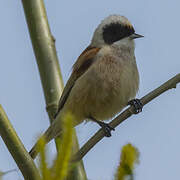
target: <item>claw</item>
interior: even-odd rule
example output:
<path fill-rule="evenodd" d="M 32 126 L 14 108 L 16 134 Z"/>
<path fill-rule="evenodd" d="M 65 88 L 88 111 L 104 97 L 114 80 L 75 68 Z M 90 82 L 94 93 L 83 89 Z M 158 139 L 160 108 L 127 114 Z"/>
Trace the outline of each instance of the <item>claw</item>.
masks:
<path fill-rule="evenodd" d="M 129 100 L 128 105 L 129 105 L 133 106 L 135 111 L 135 114 L 137 114 L 141 112 L 142 112 L 143 105 L 139 99 L 134 99 L 130 101 Z"/>
<path fill-rule="evenodd" d="M 99 121 L 98 123 L 102 128 L 104 132 L 106 137 L 111 137 L 111 131 L 114 130 L 112 131 L 116 130 L 112 127 L 107 123 L 106 123 Z"/>
<path fill-rule="evenodd" d="M 111 137 L 111 131 L 114 130 L 112 131 L 116 130 L 107 123 L 105 123 L 101 121 L 94 119 L 91 115 L 90 118 L 91 119 L 95 122 L 99 124 L 102 128 L 104 132 L 106 137 Z"/>

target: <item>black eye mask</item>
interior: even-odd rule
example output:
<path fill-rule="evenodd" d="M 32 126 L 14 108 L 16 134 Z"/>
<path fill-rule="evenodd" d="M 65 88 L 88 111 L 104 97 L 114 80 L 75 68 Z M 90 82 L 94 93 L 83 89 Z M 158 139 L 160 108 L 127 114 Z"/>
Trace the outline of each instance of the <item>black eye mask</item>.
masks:
<path fill-rule="evenodd" d="M 108 25 L 106 25 L 103 29 L 103 38 L 105 42 L 105 43 L 110 44 L 111 44 L 122 39 L 131 35 L 134 34 L 135 31 L 133 27 L 131 26 L 125 26 L 118 23 L 112 23 Z"/>

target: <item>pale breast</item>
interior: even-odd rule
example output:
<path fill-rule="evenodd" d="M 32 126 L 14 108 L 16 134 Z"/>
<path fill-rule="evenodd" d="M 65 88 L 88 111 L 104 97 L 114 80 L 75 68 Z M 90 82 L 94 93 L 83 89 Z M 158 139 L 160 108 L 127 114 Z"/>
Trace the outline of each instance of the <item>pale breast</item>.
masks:
<path fill-rule="evenodd" d="M 100 61 L 97 62 L 94 66 L 92 70 L 92 76 L 93 78 L 88 82 L 92 82 L 89 84 L 93 84 L 90 94 L 91 94 L 90 98 L 93 105 L 91 109 L 91 112 L 93 116 L 97 119 L 102 120 L 108 119 L 112 117 L 119 112 L 125 107 L 130 99 L 134 98 L 138 89 L 139 83 L 139 77 L 136 65 L 133 62 L 129 61 L 120 60 L 119 57 L 111 56 L 107 56 Z"/>
<path fill-rule="evenodd" d="M 83 120 L 86 118 L 92 117 L 98 120 L 106 120 L 112 117 L 119 112 L 126 106 L 129 100 L 135 96 L 138 89 L 139 79 L 138 73 L 135 61 L 131 61 L 131 59 L 126 60 L 122 57 L 112 54 L 108 54 L 105 56 L 99 56 L 97 60 L 93 64 L 76 82 L 72 89 L 67 101 L 65 107 L 72 110 L 73 114 L 78 117 L 77 119 Z"/>

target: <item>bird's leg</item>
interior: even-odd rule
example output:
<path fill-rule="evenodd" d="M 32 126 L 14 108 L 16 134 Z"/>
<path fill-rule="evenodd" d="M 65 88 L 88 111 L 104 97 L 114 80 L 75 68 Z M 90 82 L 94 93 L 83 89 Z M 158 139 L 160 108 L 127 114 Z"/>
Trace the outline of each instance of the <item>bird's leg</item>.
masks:
<path fill-rule="evenodd" d="M 106 137 L 110 137 L 111 135 L 111 131 L 114 130 L 112 131 L 116 130 L 107 123 L 105 123 L 102 121 L 97 120 L 91 117 L 89 118 L 92 119 L 92 120 L 100 125 L 104 132 Z"/>
<path fill-rule="evenodd" d="M 143 105 L 140 100 L 141 99 L 134 99 L 130 101 L 129 100 L 128 105 L 129 105 L 133 106 L 135 111 L 135 114 L 139 114 L 137 113 L 142 112 Z"/>

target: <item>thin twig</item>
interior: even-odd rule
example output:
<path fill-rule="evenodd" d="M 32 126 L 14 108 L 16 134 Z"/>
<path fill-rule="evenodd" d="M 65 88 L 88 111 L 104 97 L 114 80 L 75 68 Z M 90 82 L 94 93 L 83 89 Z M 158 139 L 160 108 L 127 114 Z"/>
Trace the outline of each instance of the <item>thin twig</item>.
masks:
<path fill-rule="evenodd" d="M 149 93 L 140 99 L 141 103 L 144 105 L 148 103 L 166 91 L 170 89 L 175 88 L 178 83 L 180 83 L 180 73 L 178 74 L 163 84 L 159 87 Z M 105 136 L 103 131 L 102 128 L 96 132 L 94 136 L 89 139 L 72 158 L 72 162 L 75 162 L 81 160 L 99 141 Z M 134 108 L 131 106 L 124 111 L 118 116 L 109 123 L 110 126 L 114 128 L 116 127 L 132 115 L 134 114 Z"/>

